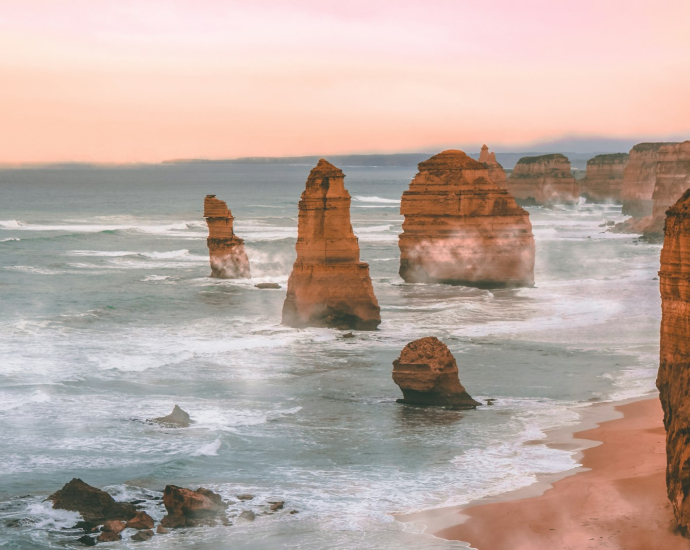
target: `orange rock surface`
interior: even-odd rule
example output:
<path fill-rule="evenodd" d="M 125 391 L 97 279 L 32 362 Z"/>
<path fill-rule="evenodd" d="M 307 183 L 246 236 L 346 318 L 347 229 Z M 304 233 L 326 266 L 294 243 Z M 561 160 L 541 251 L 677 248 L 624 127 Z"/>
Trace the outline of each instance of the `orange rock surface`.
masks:
<path fill-rule="evenodd" d="M 623 183 L 623 173 L 629 157 L 628 153 L 618 153 L 616 154 L 606 154 L 598 155 L 588 160 L 586 170 L 586 177 L 580 183 L 580 194 L 587 199 L 588 202 L 597 202 L 620 201 L 621 191 Z"/>
<path fill-rule="evenodd" d="M 449 149 L 419 164 L 419 171 L 402 196 L 401 212 L 405 217 L 399 243 L 401 253 L 400 276 L 407 282 L 436 282 L 484 287 L 529 286 L 534 285 L 534 267 L 535 245 L 528 213 L 517 205 L 510 193 L 492 181 L 484 164 L 474 160 L 461 151 Z"/>
<path fill-rule="evenodd" d="M 161 521 L 161 526 L 173 528 L 194 526 L 205 523 L 213 523 L 213 519 L 223 513 L 228 505 L 222 501 L 221 496 L 209 490 L 202 487 L 194 491 L 173 485 L 167 485 L 164 490 L 163 503 L 168 514 Z"/>
<path fill-rule="evenodd" d="M 644 229 L 643 236 L 647 241 L 662 242 L 664 235 L 664 225 L 667 209 L 674 204 L 690 186 L 690 140 L 686 142 L 662 146 L 658 151 L 658 158 L 656 172 L 656 181 L 653 196 L 653 207 L 651 223 Z"/>
<path fill-rule="evenodd" d="M 641 143 L 634 146 L 629 153 L 629 159 L 624 171 L 624 177 L 621 192 L 621 201 L 623 205 L 622 213 L 637 218 L 642 218 L 652 213 L 653 201 L 652 197 L 656 181 L 656 170 L 659 148 L 670 143 Z"/>
<path fill-rule="evenodd" d="M 660 363 L 657 382 L 664 414 L 664 422 L 666 429 L 667 472 L 666 476 L 668 495 L 680 528 L 685 535 L 690 534 L 690 449 L 690 354 L 690 189 L 667 212 L 665 235 L 661 256 L 661 266 L 659 274 L 662 305 L 662 315 L 660 335 Z"/>
<path fill-rule="evenodd" d="M 567 157 L 561 154 L 550 154 L 537 156 L 520 158 L 507 182 L 507 189 L 519 204 L 536 204 L 541 205 L 564 204 L 577 202 L 579 197 L 579 187 L 571 172 L 571 166 Z"/>
<path fill-rule="evenodd" d="M 209 236 L 207 240 L 210 255 L 211 277 L 225 279 L 250 278 L 249 261 L 244 246 L 244 241 L 234 234 L 233 225 L 234 219 L 225 202 L 216 198 L 215 195 L 207 195 L 204 201 L 204 214 L 209 230 Z"/>
<path fill-rule="evenodd" d="M 484 144 L 481 149 L 479 158 L 479 162 L 483 163 L 487 167 L 490 179 L 501 188 L 507 188 L 507 176 L 501 164 L 496 159 L 495 153 L 489 151 L 488 146 Z"/>
<path fill-rule="evenodd" d="M 393 363 L 393 380 L 402 390 L 404 398 L 397 402 L 417 405 L 434 406 L 448 406 L 454 408 L 476 408 L 480 403 L 472 399 L 460 382 L 458 375 L 458 369 L 455 359 L 446 345 L 435 337 L 425 337 L 411 342 L 405 346 L 400 355 Z"/>
<path fill-rule="evenodd" d="M 353 232 L 350 220 L 350 196 L 344 186 L 344 173 L 322 158 L 309 175 L 299 203 L 297 251 L 297 257 L 288 281 L 288 287 L 282 315 L 283 324 L 294 327 L 319 326 L 365 330 L 375 330 L 380 323 L 380 309 L 374 293 L 368 264 L 361 261 L 358 241 Z"/>

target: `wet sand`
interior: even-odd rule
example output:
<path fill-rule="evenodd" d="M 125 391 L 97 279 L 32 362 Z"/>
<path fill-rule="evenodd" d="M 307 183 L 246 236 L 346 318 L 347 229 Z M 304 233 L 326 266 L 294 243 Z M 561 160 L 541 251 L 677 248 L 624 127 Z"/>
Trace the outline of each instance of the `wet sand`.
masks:
<path fill-rule="evenodd" d="M 468 542 L 479 550 L 563 550 L 596 549 L 639 550 L 690 550 L 690 541 L 676 534 L 672 509 L 666 495 L 665 478 L 665 434 L 662 421 L 663 416 L 659 400 L 654 398 L 615 407 L 623 414 L 623 418 L 602 423 L 599 427 L 576 433 L 575 437 L 602 442 L 583 451 L 580 471 L 556 482 L 539 496 L 475 506 L 454 512 L 458 524 L 433 532 L 437 537 Z"/>

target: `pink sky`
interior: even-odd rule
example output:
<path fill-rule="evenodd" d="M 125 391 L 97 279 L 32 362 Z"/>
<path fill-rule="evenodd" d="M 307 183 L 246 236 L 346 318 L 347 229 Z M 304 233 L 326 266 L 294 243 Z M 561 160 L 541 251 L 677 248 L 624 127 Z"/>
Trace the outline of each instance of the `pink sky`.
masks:
<path fill-rule="evenodd" d="M 686 0 L 427 0 L 423 1 L 197 0 L 0 0 L 0 162 L 100 161 L 105 162 L 158 161 L 171 158 L 216 158 L 362 152 L 430 151 L 465 143 L 520 144 L 570 135 L 647 136 L 690 135 L 690 2 Z"/>

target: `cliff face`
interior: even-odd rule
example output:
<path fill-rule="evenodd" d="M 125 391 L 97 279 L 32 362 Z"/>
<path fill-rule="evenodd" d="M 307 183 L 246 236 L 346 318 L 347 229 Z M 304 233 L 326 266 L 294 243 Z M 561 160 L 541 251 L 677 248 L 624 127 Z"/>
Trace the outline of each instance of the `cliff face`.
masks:
<path fill-rule="evenodd" d="M 436 406 L 448 406 L 454 408 L 473 408 L 481 404 L 470 397 L 459 380 L 457 363 L 447 346 L 435 337 L 427 337 L 410 342 L 402 351 L 400 357 L 393 362 L 394 367 L 392 375 L 394 382 L 401 388 L 404 398 L 397 402 L 417 405 Z"/>
<path fill-rule="evenodd" d="M 604 154 L 595 156 L 587 162 L 586 173 L 585 179 L 580 182 L 580 194 L 587 199 L 588 202 L 605 202 L 612 201 L 619 202 L 623 183 L 623 173 L 629 157 L 628 153 L 619 153 L 617 154 Z"/>
<path fill-rule="evenodd" d="M 545 205 L 573 203 L 578 202 L 579 194 L 579 187 L 571 172 L 571 166 L 568 158 L 561 154 L 550 154 L 538 156 L 521 158 L 516 165 L 507 183 L 507 189 L 519 203 Z"/>
<path fill-rule="evenodd" d="M 484 287 L 529 286 L 534 285 L 534 267 L 535 245 L 528 213 L 518 205 L 510 194 L 490 180 L 487 168 L 461 151 L 452 150 L 441 153 L 419 164 L 419 171 L 402 196 L 401 212 L 405 217 L 399 243 L 401 254 L 400 276 L 407 282 L 437 282 Z"/>
<path fill-rule="evenodd" d="M 667 212 L 665 235 L 661 256 L 661 266 L 659 274 L 662 303 L 662 315 L 660 335 L 660 362 L 657 383 L 664 412 L 664 422 L 667 433 L 667 490 L 679 527 L 686 537 L 690 532 L 690 439 L 690 342 L 690 189 Z"/>
<path fill-rule="evenodd" d="M 489 175 L 489 179 L 502 188 L 507 189 L 507 176 L 501 164 L 496 159 L 495 153 L 491 152 L 490 153 L 487 145 L 483 145 L 480 153 L 479 162 L 483 163 L 488 170 Z"/>
<path fill-rule="evenodd" d="M 667 145 L 659 148 L 657 156 L 656 181 L 653 196 L 652 222 L 643 230 L 643 235 L 646 240 L 656 242 L 662 242 L 664 235 L 664 225 L 667 209 L 677 201 L 690 186 L 690 140 L 682 143 Z"/>
<path fill-rule="evenodd" d="M 652 197 L 656 181 L 656 171 L 659 149 L 665 145 L 671 145 L 671 143 L 642 143 L 634 146 L 630 152 L 628 162 L 624 170 L 624 177 L 621 191 L 622 213 L 637 218 L 642 218 L 652 213 L 653 201 Z"/>
<path fill-rule="evenodd" d="M 244 246 L 244 241 L 235 235 L 233 229 L 233 217 L 225 202 L 218 199 L 213 195 L 207 195 L 204 201 L 204 214 L 209 230 L 209 236 L 206 240 L 210 255 L 211 277 L 216 278 L 250 278 L 250 271 L 248 258 Z"/>
<path fill-rule="evenodd" d="M 297 255 L 288 283 L 288 288 L 282 315 L 283 324 L 294 327 L 319 326 L 373 330 L 380 324 L 380 309 L 374 293 L 367 263 L 360 262 L 358 240 L 354 235 L 350 221 L 350 195 L 344 187 L 344 173 L 322 158 L 310 174 L 299 204 Z"/>

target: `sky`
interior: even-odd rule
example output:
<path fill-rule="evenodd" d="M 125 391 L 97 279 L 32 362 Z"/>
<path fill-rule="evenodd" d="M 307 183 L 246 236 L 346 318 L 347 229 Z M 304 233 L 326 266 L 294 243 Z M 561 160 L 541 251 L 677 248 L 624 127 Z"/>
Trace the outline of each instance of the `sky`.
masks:
<path fill-rule="evenodd" d="M 0 0 L 0 163 L 57 162 L 157 162 L 165 159 L 429 151 L 470 143 L 512 146 L 569 136 L 644 137 L 651 139 L 690 134 L 690 0 L 320 0 Z"/>

